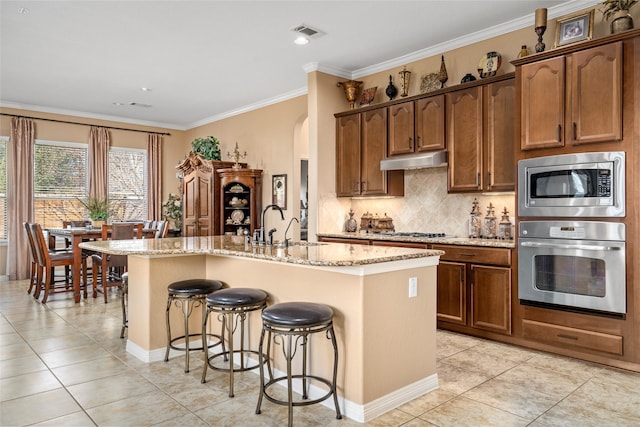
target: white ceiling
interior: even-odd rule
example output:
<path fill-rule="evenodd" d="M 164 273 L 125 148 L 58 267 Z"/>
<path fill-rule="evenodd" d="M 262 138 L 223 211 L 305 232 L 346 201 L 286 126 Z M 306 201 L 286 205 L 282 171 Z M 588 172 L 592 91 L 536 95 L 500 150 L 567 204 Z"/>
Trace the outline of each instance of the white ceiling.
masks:
<path fill-rule="evenodd" d="M 591 0 L 494 1 L 490 0 L 458 1 L 190 1 L 9 1 L 1 0 L 0 105 L 5 106 L 182 129 L 187 129 L 256 107 L 306 93 L 307 71 L 320 70 L 348 78 L 354 78 L 393 67 L 498 34 L 533 25 L 535 8 L 548 7 L 550 19 L 598 3 Z M 327 33 L 304 46 L 293 45 L 295 34 L 291 29 L 302 23 Z M 152 105 L 148 107 L 125 105 L 132 102 Z"/>

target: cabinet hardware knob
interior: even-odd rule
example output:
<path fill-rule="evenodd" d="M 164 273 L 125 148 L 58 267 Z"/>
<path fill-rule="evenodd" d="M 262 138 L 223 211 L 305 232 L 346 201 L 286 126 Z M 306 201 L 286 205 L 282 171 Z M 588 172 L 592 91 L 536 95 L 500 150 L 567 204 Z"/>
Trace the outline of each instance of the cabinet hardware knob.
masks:
<path fill-rule="evenodd" d="M 559 338 L 563 338 L 572 340 L 577 341 L 579 337 L 573 336 L 562 334 L 558 334 L 557 337 Z"/>
<path fill-rule="evenodd" d="M 560 124 L 558 124 L 558 141 L 562 141 L 562 125 Z"/>
<path fill-rule="evenodd" d="M 576 141 L 577 139 L 577 126 L 576 122 L 573 122 L 573 140 Z"/>

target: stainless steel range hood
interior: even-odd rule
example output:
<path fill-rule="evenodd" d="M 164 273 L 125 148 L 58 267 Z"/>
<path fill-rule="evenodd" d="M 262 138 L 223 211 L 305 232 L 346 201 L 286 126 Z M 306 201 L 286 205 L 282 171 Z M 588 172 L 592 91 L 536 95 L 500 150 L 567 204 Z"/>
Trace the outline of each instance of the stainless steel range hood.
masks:
<path fill-rule="evenodd" d="M 381 170 L 403 170 L 447 166 L 447 151 L 442 151 L 438 151 L 391 157 L 381 160 L 380 165 Z"/>

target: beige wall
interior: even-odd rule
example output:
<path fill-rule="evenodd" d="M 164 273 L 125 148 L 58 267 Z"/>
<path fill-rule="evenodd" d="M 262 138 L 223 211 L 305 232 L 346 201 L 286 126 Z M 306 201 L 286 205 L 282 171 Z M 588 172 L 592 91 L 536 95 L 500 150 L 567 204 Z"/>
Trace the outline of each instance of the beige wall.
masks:
<path fill-rule="evenodd" d="M 170 136 L 163 136 L 163 147 L 162 161 L 163 201 L 170 192 L 174 193 L 178 192 L 175 167 L 179 160 L 183 159 L 185 154 L 184 143 L 185 138 L 184 132 L 171 129 L 136 125 L 126 123 L 93 119 L 8 108 L 0 108 L 0 112 L 10 114 L 83 123 L 93 125 L 108 126 L 140 130 L 146 132 L 134 132 L 110 129 L 111 146 L 142 149 L 147 149 L 147 131 L 172 133 Z M 36 139 L 52 141 L 88 143 L 90 126 L 35 120 Z M 10 136 L 10 116 L 0 116 L 0 136 Z"/>
<path fill-rule="evenodd" d="M 271 182 L 273 174 L 287 174 L 287 209 L 285 213 L 286 223 L 282 223 L 276 212 L 269 211 L 265 221 L 269 227 L 275 226 L 277 230 L 273 239 L 282 240 L 287 224 L 293 216 L 299 218 L 300 212 L 299 192 L 300 184 L 299 170 L 300 148 L 295 144 L 300 144 L 303 137 L 302 125 L 307 117 L 307 96 L 300 96 L 292 99 L 198 127 L 185 132 L 185 141 L 191 141 L 197 137 L 212 135 L 220 140 L 220 146 L 223 160 L 229 160 L 227 153 L 233 151 L 237 141 L 241 152 L 247 152 L 246 158 L 242 160 L 251 168 L 263 170 L 263 180 L 262 203 L 263 207 L 271 202 Z M 300 236 L 298 224 L 294 223 L 288 235 Z"/>

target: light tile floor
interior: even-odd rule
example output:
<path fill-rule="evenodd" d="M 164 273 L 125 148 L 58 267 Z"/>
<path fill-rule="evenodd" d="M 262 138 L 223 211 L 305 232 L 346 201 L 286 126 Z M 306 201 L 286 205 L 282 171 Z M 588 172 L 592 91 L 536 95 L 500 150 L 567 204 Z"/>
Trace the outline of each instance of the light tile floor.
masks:
<path fill-rule="evenodd" d="M 286 424 L 286 408 L 264 401 L 262 415 L 254 414 L 257 395 L 257 376 L 250 371 L 236 377 L 236 398 L 227 397 L 227 375 L 209 370 L 207 384 L 200 384 L 202 360 L 192 354 L 190 374 L 183 373 L 182 359 L 146 364 L 125 352 L 125 340 L 120 339 L 120 306 L 117 294 L 112 294 L 109 304 L 90 298 L 76 305 L 69 294 L 53 295 L 45 306 L 26 293 L 27 285 L 24 281 L 0 282 L 0 426 L 32 425 L 69 426 L 109 425 L 114 426 L 278 426 Z M 640 374 L 620 370 L 447 332 L 439 331 L 437 353 L 440 388 L 370 421 L 369 426 L 616 426 L 640 426 Z M 300 426 L 361 426 L 350 419 L 336 420 L 334 412 L 319 404 L 303 408 L 295 408 L 294 423 Z"/>

